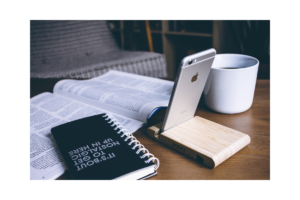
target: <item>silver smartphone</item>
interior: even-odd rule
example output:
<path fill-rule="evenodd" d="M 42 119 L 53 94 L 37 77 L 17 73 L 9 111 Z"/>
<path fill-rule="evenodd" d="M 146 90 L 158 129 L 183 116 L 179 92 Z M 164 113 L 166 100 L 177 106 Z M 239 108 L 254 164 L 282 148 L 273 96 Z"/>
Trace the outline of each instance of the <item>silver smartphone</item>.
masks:
<path fill-rule="evenodd" d="M 161 131 L 165 131 L 173 127 L 194 117 L 201 95 L 210 71 L 212 65 L 215 57 L 216 53 L 215 49 L 210 49 L 185 57 L 181 62 L 175 81 L 172 93 L 169 104 L 164 121 L 162 127 Z"/>

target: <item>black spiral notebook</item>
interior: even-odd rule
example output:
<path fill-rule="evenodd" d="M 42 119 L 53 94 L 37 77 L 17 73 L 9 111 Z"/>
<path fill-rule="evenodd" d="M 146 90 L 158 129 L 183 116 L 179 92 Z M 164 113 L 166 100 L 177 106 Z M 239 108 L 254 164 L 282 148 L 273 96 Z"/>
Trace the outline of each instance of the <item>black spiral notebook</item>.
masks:
<path fill-rule="evenodd" d="M 52 134 L 68 168 L 73 179 L 80 180 L 110 180 L 115 179 L 119 180 L 123 179 L 130 180 L 136 180 L 145 179 L 157 174 L 156 170 L 159 165 L 159 160 L 152 155 L 145 147 L 138 142 L 136 138 L 125 129 L 113 116 L 106 114 L 101 114 L 99 115 L 93 116 L 81 119 L 57 126 L 51 129 Z M 154 163 L 156 160 L 157 164 Z"/>

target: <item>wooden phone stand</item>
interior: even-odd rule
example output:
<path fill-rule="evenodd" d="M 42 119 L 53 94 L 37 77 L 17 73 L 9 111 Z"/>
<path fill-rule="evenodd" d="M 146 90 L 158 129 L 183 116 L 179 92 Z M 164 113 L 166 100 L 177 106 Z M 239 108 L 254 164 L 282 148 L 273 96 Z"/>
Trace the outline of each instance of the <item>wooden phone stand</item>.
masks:
<path fill-rule="evenodd" d="M 216 123 L 197 116 L 196 116 L 191 119 L 170 129 L 159 134 L 162 123 L 153 126 L 148 128 L 147 132 L 149 136 L 171 147 L 192 158 L 192 159 L 201 161 L 204 164 L 211 168 L 216 167 L 238 151 L 250 143 L 250 138 L 247 134 L 237 131 Z"/>

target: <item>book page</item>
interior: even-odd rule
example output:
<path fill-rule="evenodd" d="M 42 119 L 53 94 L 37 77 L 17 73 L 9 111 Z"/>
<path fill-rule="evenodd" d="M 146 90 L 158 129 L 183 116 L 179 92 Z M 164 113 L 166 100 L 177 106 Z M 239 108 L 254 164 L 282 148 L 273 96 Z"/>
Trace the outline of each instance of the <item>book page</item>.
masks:
<path fill-rule="evenodd" d="M 76 101 L 54 94 L 46 92 L 31 98 L 30 103 L 30 179 L 35 180 L 40 180 L 55 179 L 62 175 L 66 169 L 63 159 L 56 145 L 51 133 L 51 128 L 67 122 L 90 116 L 105 113 L 109 113 L 107 110 L 96 108 L 98 107 L 91 106 L 81 102 Z M 131 134 L 143 125 L 143 122 L 132 119 L 112 113 L 111 113 Z"/>
<path fill-rule="evenodd" d="M 68 97 L 100 108 L 104 108 L 115 113 L 142 121 L 147 122 L 148 117 L 152 110 L 158 107 L 167 107 L 173 87 L 174 82 L 144 76 L 115 71 L 109 71 L 109 72 L 99 77 L 88 80 L 63 80 L 57 83 L 54 88 L 54 93 Z"/>

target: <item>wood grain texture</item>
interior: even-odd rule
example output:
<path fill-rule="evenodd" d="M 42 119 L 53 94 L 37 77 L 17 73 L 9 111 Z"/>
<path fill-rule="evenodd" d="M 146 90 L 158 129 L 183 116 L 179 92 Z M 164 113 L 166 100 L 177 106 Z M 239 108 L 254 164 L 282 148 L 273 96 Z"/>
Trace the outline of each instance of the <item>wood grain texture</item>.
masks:
<path fill-rule="evenodd" d="M 134 135 L 138 138 L 142 144 L 146 146 L 150 152 L 160 159 L 161 165 L 158 171 L 158 175 L 149 179 L 154 180 L 168 179 L 175 180 L 270 180 L 270 80 L 257 80 L 257 81 L 253 104 L 250 109 L 242 113 L 230 115 L 227 115 L 214 112 L 205 106 L 202 98 L 197 109 L 196 115 L 249 135 L 251 139 L 251 143 L 214 169 L 210 169 L 204 165 L 193 160 L 173 149 L 155 141 L 156 140 L 149 141 L 145 134 L 146 128 L 143 128 Z"/>
<path fill-rule="evenodd" d="M 141 128 L 133 134 L 150 152 L 160 159 L 160 165 L 157 175 L 148 179 L 149 180 L 270 180 L 270 80 L 257 80 L 253 104 L 249 110 L 238 114 L 228 115 L 217 113 L 207 108 L 202 98 L 196 111 L 196 115 L 236 130 L 248 134 L 251 139 L 251 143 L 214 169 L 210 169 L 204 165 L 180 153 L 165 145 L 160 143 L 149 137 L 146 133 L 148 126 Z M 35 80 L 31 82 L 31 97 L 43 92 L 48 91 L 52 92 L 54 85 L 58 80 Z M 57 179 L 72 179 L 67 170 L 65 174 Z M 156 116 L 161 118 L 163 116 Z"/>
<path fill-rule="evenodd" d="M 211 168 L 215 168 L 227 159 L 243 148 L 250 143 L 250 137 L 246 134 L 229 128 L 211 121 L 205 119 L 198 116 L 196 116 L 191 119 L 172 128 L 159 134 L 158 133 L 161 127 L 161 124 L 154 125 L 147 130 L 148 135 L 156 140 L 161 142 L 186 155 L 195 160 L 199 160 L 202 163 Z"/>

